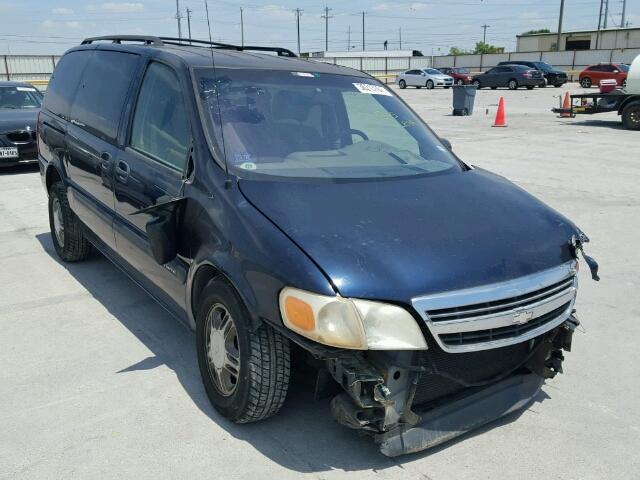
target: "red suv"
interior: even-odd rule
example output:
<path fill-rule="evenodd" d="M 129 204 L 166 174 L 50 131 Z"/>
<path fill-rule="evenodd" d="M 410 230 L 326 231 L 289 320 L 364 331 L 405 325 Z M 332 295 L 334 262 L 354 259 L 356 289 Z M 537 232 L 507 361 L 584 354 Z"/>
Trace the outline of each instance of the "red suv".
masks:
<path fill-rule="evenodd" d="M 451 76 L 454 80 L 454 84 L 459 85 L 463 85 L 470 84 L 472 80 L 472 77 L 468 68 L 456 67 L 447 67 L 445 68 L 437 68 L 442 73 Z"/>
<path fill-rule="evenodd" d="M 600 81 L 606 79 L 615 79 L 618 85 L 625 86 L 628 72 L 629 66 L 625 64 L 601 63 L 602 64 L 591 65 L 585 68 L 579 75 L 579 82 L 583 88 L 588 88 L 594 85 L 598 86 Z"/>

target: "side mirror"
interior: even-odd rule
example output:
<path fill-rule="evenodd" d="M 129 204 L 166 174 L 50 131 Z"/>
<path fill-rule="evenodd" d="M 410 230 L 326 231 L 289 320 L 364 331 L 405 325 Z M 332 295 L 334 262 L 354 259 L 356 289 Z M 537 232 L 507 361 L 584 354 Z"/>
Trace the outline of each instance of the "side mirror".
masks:
<path fill-rule="evenodd" d="M 423 72 L 421 72 L 421 76 L 425 76 L 427 75 Z"/>
<path fill-rule="evenodd" d="M 157 217 L 152 218 L 146 225 L 146 231 L 150 244 L 152 255 L 158 264 L 163 265 L 174 259 L 177 254 L 177 241 L 175 215 L 171 212 L 163 212 Z"/>
<path fill-rule="evenodd" d="M 443 145 L 449 150 L 452 151 L 452 147 L 451 143 L 448 139 L 440 137 L 440 140 Z"/>
<path fill-rule="evenodd" d="M 613 70 L 613 73 L 619 73 L 619 70 L 615 69 L 617 70 Z"/>

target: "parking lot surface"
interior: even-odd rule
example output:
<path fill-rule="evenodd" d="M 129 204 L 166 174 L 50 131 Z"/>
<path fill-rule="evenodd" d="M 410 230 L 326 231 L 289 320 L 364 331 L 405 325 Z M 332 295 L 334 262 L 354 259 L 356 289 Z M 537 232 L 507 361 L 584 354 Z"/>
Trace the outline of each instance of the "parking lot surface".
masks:
<path fill-rule="evenodd" d="M 593 240 L 586 251 L 600 261 L 602 281 L 592 282 L 585 267 L 581 272 L 577 308 L 584 330 L 574 336 L 574 351 L 566 355 L 565 373 L 548 382 L 532 407 L 436 449 L 395 459 L 384 458 L 370 441 L 332 421 L 328 399 L 314 402 L 311 386 L 294 385 L 279 416 L 257 424 L 234 425 L 217 414 L 208 402 L 199 377 L 192 333 L 170 316 L 114 266 L 98 254 L 82 264 L 61 264 L 53 249 L 48 224 L 46 196 L 35 168 L 0 169 L 0 478 L 76 479 L 99 478 L 171 479 L 254 478 L 357 478 L 488 479 L 555 478 L 570 479 L 637 478 L 640 467 L 640 378 L 638 374 L 640 326 L 640 152 L 640 133 L 623 130 L 616 114 L 558 120 L 550 111 L 560 94 L 576 85 L 557 89 L 479 91 L 473 117 L 451 117 L 451 90 L 406 89 L 399 93 L 441 136 L 450 140 L 456 153 L 467 163 L 502 174 L 574 220 Z M 499 97 L 505 97 L 508 128 L 491 128 Z"/>

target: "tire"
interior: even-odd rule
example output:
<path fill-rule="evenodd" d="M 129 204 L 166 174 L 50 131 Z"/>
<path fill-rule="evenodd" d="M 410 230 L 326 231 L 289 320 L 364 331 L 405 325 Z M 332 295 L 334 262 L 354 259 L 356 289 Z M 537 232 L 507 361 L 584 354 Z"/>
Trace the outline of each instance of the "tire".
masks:
<path fill-rule="evenodd" d="M 494 86 L 489 88 L 493 89 L 491 90 L 495 90 L 498 88 Z"/>
<path fill-rule="evenodd" d="M 625 128 L 629 130 L 640 130 L 640 101 L 634 101 L 625 107 L 622 112 L 622 122 Z"/>
<path fill-rule="evenodd" d="M 534 88 L 534 86 L 526 86 L 527 90 L 533 90 Z M 542 84 L 541 87 L 544 87 Z"/>
<path fill-rule="evenodd" d="M 590 78 L 588 77 L 582 77 L 584 78 L 580 79 L 580 85 L 584 88 L 590 88 L 592 84 L 592 82 Z"/>
<path fill-rule="evenodd" d="M 265 419 L 277 413 L 284 403 L 288 389 L 290 373 L 290 349 L 288 339 L 266 324 L 260 325 L 257 329 L 253 327 L 246 308 L 232 286 L 219 276 L 211 281 L 203 290 L 197 311 L 196 344 L 199 367 L 206 392 L 213 407 L 225 417 L 236 423 L 249 423 Z M 225 310 L 229 316 L 224 326 L 219 329 Z M 219 348 L 210 348 L 213 341 Z"/>
<path fill-rule="evenodd" d="M 460 79 L 456 80 L 455 84 L 461 86 L 459 85 L 464 85 L 464 80 Z"/>
<path fill-rule="evenodd" d="M 416 89 L 420 89 L 423 87 L 421 86 L 416 86 Z"/>
<path fill-rule="evenodd" d="M 399 82 L 399 87 L 400 89 L 404 89 L 406 88 L 406 84 L 405 80 L 402 80 L 402 78 Z"/>
<path fill-rule="evenodd" d="M 518 82 L 514 79 L 510 79 L 508 82 L 507 87 L 508 85 L 509 90 L 517 90 L 518 88 Z"/>
<path fill-rule="evenodd" d="M 425 85 L 427 89 L 433 89 L 434 87 L 434 82 L 432 80 L 428 80 Z"/>
<path fill-rule="evenodd" d="M 473 80 L 472 83 L 472 85 L 476 86 L 476 90 L 477 88 L 478 90 L 482 88 L 481 84 L 479 80 Z"/>
<path fill-rule="evenodd" d="M 76 216 L 70 208 L 65 188 L 62 182 L 56 182 L 50 187 L 48 206 L 50 228 L 53 244 L 57 254 L 64 262 L 76 262 L 84 260 L 89 257 L 91 250 L 91 245 L 84 235 L 83 226 Z"/>

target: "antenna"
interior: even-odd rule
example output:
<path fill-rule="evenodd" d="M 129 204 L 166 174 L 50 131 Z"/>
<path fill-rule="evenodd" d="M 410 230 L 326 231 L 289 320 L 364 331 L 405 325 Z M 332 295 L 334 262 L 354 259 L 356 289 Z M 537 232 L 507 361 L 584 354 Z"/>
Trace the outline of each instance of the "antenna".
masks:
<path fill-rule="evenodd" d="M 221 128 L 221 134 L 224 166 L 225 170 L 226 177 L 225 184 L 225 189 L 230 188 L 231 184 L 229 177 L 228 167 L 226 157 L 226 153 L 224 137 L 223 129 Z M 207 25 L 208 29 L 209 41 L 212 42 L 212 36 L 210 22 L 208 5 L 208 1 L 204 0 L 206 13 Z M 213 46 L 210 47 L 211 55 L 212 68 L 214 72 L 214 75 L 217 79 L 217 74 L 216 70 L 213 50 Z M 216 106 L 218 110 L 218 115 L 221 119 L 221 114 L 218 95 L 218 88 L 216 88 Z"/>

